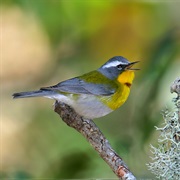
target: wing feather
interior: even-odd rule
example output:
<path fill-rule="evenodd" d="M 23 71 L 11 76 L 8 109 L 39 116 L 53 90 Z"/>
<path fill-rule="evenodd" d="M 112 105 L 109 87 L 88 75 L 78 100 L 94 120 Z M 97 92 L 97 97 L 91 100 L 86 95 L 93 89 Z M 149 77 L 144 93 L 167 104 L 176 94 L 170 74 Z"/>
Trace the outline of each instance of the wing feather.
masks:
<path fill-rule="evenodd" d="M 58 83 L 57 85 L 44 88 L 39 89 L 41 90 L 45 90 L 45 89 L 62 92 L 66 93 L 81 94 L 85 94 L 102 95 L 107 96 L 112 95 L 115 91 L 117 87 L 117 84 L 112 84 L 112 80 L 107 79 L 106 77 L 101 74 L 100 78 L 98 79 L 96 83 L 90 82 L 93 81 L 93 78 L 89 78 L 88 81 L 84 81 L 88 78 L 82 79 L 82 77 L 78 77 L 74 78 Z M 95 76 L 98 74 L 96 73 L 95 72 L 93 76 Z M 89 77 L 89 75 L 88 74 L 84 75 Z M 101 83 L 104 82 L 105 80 L 106 83 Z M 103 81 L 103 79 L 104 77 L 104 81 Z M 89 80 L 90 79 L 92 80 Z"/>

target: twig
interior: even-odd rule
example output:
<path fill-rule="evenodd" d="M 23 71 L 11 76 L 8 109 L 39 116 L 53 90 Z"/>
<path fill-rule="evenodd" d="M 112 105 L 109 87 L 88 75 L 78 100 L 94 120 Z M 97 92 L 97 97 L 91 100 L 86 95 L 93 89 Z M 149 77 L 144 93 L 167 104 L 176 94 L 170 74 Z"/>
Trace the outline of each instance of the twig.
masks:
<path fill-rule="evenodd" d="M 132 173 L 130 171 L 127 166 L 123 161 L 121 157 L 113 150 L 108 141 L 96 125 L 92 120 L 86 119 L 80 116 L 69 106 L 63 103 L 55 101 L 54 111 L 59 114 L 62 119 L 68 126 L 72 127 L 82 134 L 93 147 L 104 160 L 111 168 L 115 174 L 120 178 L 118 179 L 127 180 L 134 180 L 136 179 Z"/>

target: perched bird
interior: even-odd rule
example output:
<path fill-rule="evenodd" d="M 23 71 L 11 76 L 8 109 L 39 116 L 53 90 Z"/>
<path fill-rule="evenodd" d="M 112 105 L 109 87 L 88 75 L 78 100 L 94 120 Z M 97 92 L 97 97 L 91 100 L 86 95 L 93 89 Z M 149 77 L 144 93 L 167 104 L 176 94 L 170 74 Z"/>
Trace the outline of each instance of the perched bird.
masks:
<path fill-rule="evenodd" d="M 98 118 L 106 115 L 118 108 L 127 100 L 134 77 L 134 70 L 139 70 L 131 67 L 139 61 L 134 62 L 130 62 L 122 56 L 115 56 L 107 61 L 107 62 L 98 69 L 85 74 L 81 76 L 66 80 L 61 82 L 56 85 L 48 87 L 40 88 L 40 90 L 34 91 L 14 93 L 12 98 L 17 98 L 38 97 L 42 96 L 48 98 L 54 99 L 60 102 L 62 102 L 72 107 L 77 113 L 83 117 L 91 119 Z"/>

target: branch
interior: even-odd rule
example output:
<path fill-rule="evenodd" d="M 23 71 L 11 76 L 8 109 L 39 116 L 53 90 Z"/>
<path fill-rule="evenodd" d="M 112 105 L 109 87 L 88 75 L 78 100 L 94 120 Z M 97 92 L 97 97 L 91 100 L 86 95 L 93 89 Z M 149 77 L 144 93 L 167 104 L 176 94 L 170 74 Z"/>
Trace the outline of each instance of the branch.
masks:
<path fill-rule="evenodd" d="M 93 121 L 89 119 L 86 119 L 80 116 L 69 106 L 63 103 L 59 102 L 56 101 L 55 104 L 54 111 L 59 114 L 62 119 L 68 126 L 72 127 L 82 134 L 93 147 L 107 164 L 108 164 L 119 179 L 126 180 L 134 180 L 136 179 L 132 173 L 130 171 L 127 166 L 123 161 L 121 157 L 113 150 L 108 141 Z"/>

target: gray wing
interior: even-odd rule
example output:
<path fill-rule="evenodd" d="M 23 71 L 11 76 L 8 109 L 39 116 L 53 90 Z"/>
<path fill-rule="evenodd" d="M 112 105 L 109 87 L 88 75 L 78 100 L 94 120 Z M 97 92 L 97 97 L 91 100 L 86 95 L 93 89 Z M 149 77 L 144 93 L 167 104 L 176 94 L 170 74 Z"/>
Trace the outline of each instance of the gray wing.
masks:
<path fill-rule="evenodd" d="M 114 86 L 114 88 L 110 87 L 110 85 L 100 84 L 89 83 L 82 80 L 82 79 L 77 78 L 74 78 L 61 82 L 58 84 L 57 85 L 45 88 L 41 88 L 41 90 L 45 90 L 46 89 L 50 90 L 63 92 L 67 93 L 80 94 L 87 94 L 102 95 L 107 96 L 113 94 L 115 91 L 116 90 Z"/>

